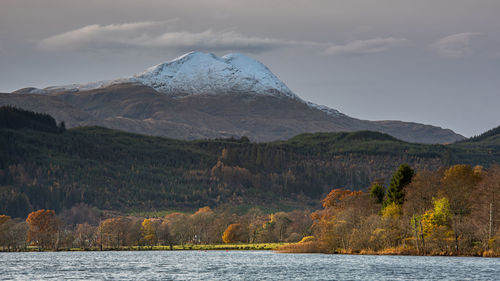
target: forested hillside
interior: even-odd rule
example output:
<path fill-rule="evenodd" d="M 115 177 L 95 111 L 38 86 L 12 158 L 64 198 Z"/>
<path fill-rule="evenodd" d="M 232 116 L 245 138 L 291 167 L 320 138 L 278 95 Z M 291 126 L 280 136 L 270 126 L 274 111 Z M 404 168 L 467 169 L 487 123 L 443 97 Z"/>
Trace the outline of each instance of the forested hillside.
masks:
<path fill-rule="evenodd" d="M 223 203 L 268 205 L 284 200 L 301 203 L 316 202 L 333 188 L 366 189 L 375 179 L 387 180 L 395 169 L 402 163 L 408 163 L 417 170 L 435 169 L 457 163 L 488 166 L 492 163 L 500 161 L 497 136 L 496 143 L 488 136 L 486 144 L 480 140 L 452 145 L 426 145 L 406 143 L 384 134 L 372 132 L 302 134 L 287 141 L 267 143 L 252 143 L 247 138 L 185 141 L 133 134 L 99 127 L 88 127 L 65 130 L 63 125 L 57 126 L 50 116 L 9 108 L 3 108 L 0 115 L 0 213 L 12 216 L 26 216 L 31 210 L 46 209 L 63 210 L 82 202 L 98 208 L 118 211 L 135 210 L 194 209 L 204 206 L 216 206 Z"/>

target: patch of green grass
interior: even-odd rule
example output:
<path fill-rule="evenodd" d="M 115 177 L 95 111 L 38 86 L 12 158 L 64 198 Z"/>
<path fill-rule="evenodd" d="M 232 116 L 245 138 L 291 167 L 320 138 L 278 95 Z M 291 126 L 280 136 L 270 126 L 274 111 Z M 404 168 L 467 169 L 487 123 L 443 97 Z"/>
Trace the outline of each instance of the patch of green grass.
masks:
<path fill-rule="evenodd" d="M 281 246 L 289 244 L 289 243 L 243 243 L 239 244 L 193 244 L 177 245 L 173 246 L 173 250 L 198 250 L 202 251 L 207 250 L 273 250 Z M 170 250 L 170 246 L 154 246 L 152 250 Z"/>
<path fill-rule="evenodd" d="M 288 245 L 291 243 L 240 243 L 236 244 L 195 244 L 173 245 L 173 251 L 193 250 L 198 251 L 221 250 L 274 250 L 282 246 Z M 171 250 L 169 245 L 158 245 L 153 247 L 147 246 L 124 246 L 117 248 L 103 248 L 103 251 L 129 251 L 152 250 Z M 98 251 L 101 249 L 98 247 L 94 247 L 89 249 L 77 248 L 62 248 L 57 251 Z M 31 252 L 36 252 L 40 250 L 36 247 L 32 246 L 28 246 L 24 251 Z M 55 251 L 53 250 L 47 249 L 41 251 Z"/>

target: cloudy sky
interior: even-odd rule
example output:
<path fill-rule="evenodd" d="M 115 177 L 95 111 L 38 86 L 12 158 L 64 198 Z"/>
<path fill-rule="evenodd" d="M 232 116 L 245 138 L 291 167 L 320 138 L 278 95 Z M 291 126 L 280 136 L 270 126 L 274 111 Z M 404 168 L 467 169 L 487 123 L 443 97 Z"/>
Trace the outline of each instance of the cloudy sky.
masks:
<path fill-rule="evenodd" d="M 27 86 L 41 87 L 125 77 L 137 73 L 150 66 L 161 63 L 193 50 L 223 55 L 230 52 L 242 52 L 263 62 L 297 94 L 307 100 L 326 105 L 353 117 L 372 120 L 397 120 L 412 121 L 449 128 L 468 137 L 500 125 L 500 1 L 496 0 L 289 0 L 214 1 L 136 0 L 109 1 L 105 0 L 0 0 L 0 92 L 9 92 Z"/>

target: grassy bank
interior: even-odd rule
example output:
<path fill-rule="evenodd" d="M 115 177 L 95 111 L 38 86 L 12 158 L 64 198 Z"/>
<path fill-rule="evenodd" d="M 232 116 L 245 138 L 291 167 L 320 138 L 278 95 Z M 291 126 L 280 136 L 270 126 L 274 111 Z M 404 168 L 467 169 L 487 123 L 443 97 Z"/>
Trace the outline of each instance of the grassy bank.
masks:
<path fill-rule="evenodd" d="M 195 244 L 173 245 L 172 248 L 168 245 L 148 246 L 124 246 L 116 248 L 104 247 L 102 251 L 143 251 L 147 250 L 164 251 L 168 251 L 172 250 L 177 251 L 191 250 L 198 251 L 221 250 L 240 250 L 238 251 L 247 250 L 251 251 L 260 250 L 275 250 L 283 246 L 288 245 L 288 243 L 250 243 L 246 244 Z M 93 247 L 88 249 L 78 248 L 61 248 L 56 251 L 100 251 L 100 247 Z M 16 251 L 27 252 L 50 251 L 55 251 L 51 249 L 45 250 L 41 250 L 36 247 L 30 246 L 26 248 L 18 250 Z M 9 250 L 5 249 L 0 251 L 6 252 Z"/>
<path fill-rule="evenodd" d="M 320 245 L 313 241 L 302 243 L 292 243 L 280 246 L 273 250 L 277 252 L 282 253 L 316 253 L 337 254 L 360 255 L 396 255 L 419 256 L 464 256 L 487 257 L 500 257 L 500 253 L 492 250 L 483 251 L 479 251 L 473 254 L 463 254 L 457 255 L 451 252 L 430 250 L 420 254 L 416 249 L 409 247 L 395 247 L 378 250 L 365 249 L 360 251 L 356 251 L 340 249 L 333 251 L 327 251 Z"/>

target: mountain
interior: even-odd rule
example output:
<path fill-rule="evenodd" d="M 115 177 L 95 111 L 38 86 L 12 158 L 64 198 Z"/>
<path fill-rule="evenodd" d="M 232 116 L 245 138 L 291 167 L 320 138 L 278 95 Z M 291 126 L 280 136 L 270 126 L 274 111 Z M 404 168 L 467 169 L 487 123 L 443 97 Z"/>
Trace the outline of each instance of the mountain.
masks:
<path fill-rule="evenodd" d="M 67 127 L 92 126 L 101 126 L 144 134 L 191 140 L 208 138 L 248 136 L 251 140 L 258 141 L 284 140 L 301 133 L 369 130 L 385 133 L 406 141 L 420 143 L 451 143 L 465 138 L 450 130 L 428 125 L 398 121 L 370 121 L 353 118 L 341 113 L 337 110 L 305 101 L 295 94 L 264 65 L 258 61 L 241 54 L 230 54 L 220 57 L 210 54 L 192 52 L 170 61 L 150 68 L 132 77 L 91 83 L 49 87 L 44 89 L 26 88 L 10 93 L 0 94 L 0 105 L 11 105 L 52 115 L 58 122 L 64 121 Z"/>
<path fill-rule="evenodd" d="M 369 131 L 301 134 L 288 140 L 263 143 L 250 142 L 247 138 L 236 138 L 186 141 L 128 133 L 99 127 L 84 127 L 65 130 L 50 116 L 17 109 L 0 107 L 0 209 L 0 213 L 22 217 L 32 210 L 41 209 L 54 209 L 58 211 L 80 203 L 85 203 L 99 208 L 119 211 L 180 209 L 227 204 L 282 205 L 285 201 L 297 206 L 311 202 L 316 205 L 323 196 L 333 188 L 365 189 L 376 179 L 388 179 L 401 163 L 408 163 L 417 170 L 428 169 L 432 170 L 458 163 L 487 166 L 500 162 L 500 138 L 485 140 L 487 145 L 482 141 L 444 145 L 415 144 L 402 141 L 386 134 Z"/>

